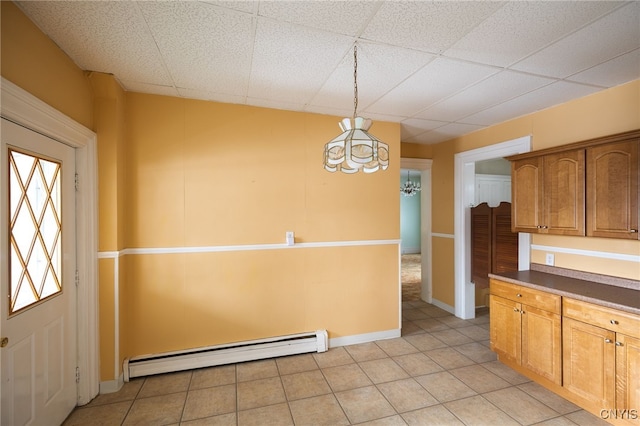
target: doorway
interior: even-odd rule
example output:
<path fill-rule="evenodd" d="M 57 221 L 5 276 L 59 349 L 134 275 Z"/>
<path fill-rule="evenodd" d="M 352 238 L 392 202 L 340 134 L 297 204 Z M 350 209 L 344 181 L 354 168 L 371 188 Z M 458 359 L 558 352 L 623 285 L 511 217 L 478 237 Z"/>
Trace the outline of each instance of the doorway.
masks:
<path fill-rule="evenodd" d="M 471 256 L 470 209 L 475 200 L 475 162 L 493 159 L 530 151 L 531 147 L 531 136 L 526 136 L 520 138 L 456 154 L 454 158 L 455 177 L 454 226 L 454 247 L 455 281 L 454 285 L 455 297 L 455 316 L 464 319 L 471 319 L 475 317 L 475 287 L 471 281 Z M 520 233 L 519 238 L 519 270 L 528 269 L 529 265 L 530 241 L 530 235 Z"/>

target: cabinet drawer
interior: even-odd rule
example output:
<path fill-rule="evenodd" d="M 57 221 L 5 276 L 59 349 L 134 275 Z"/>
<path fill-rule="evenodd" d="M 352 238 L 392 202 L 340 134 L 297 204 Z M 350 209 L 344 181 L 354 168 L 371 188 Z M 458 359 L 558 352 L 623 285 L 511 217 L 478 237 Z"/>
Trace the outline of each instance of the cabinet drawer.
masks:
<path fill-rule="evenodd" d="M 552 294 L 526 287 L 497 280 L 491 278 L 490 283 L 490 293 L 516 302 L 531 306 L 553 313 L 561 314 L 561 296 Z"/>
<path fill-rule="evenodd" d="M 563 316 L 587 323 L 616 332 L 619 332 L 633 337 L 640 338 L 640 316 L 578 300 L 566 298 L 563 301 Z"/>

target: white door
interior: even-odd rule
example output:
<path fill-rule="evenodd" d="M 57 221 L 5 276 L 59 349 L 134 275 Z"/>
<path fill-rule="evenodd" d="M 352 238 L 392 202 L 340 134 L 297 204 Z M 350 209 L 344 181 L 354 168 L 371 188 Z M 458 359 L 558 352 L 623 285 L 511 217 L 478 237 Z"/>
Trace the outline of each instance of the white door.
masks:
<path fill-rule="evenodd" d="M 0 420 L 1 425 L 60 425 L 77 404 L 76 366 L 77 362 L 76 300 L 75 181 L 75 153 L 73 148 L 15 124 L 3 118 L 1 122 L 0 145 L 1 174 L 0 179 L 0 272 L 1 276 L 0 331 L 3 346 L 0 350 L 1 408 Z"/>

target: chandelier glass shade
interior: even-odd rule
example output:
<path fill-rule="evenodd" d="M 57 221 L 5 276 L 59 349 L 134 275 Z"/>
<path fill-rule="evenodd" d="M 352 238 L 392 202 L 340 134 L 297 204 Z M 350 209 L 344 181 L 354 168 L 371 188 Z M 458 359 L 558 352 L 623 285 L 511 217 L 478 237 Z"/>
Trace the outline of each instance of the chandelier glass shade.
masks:
<path fill-rule="evenodd" d="M 419 182 L 415 182 L 411 181 L 410 176 L 410 172 L 407 172 L 407 179 L 403 185 L 400 188 L 401 193 L 405 196 L 412 196 L 416 194 L 421 191 L 421 186 Z"/>
<path fill-rule="evenodd" d="M 372 173 L 381 169 L 386 170 L 389 164 L 389 146 L 368 132 L 372 124 L 371 120 L 357 115 L 358 96 L 357 81 L 357 46 L 354 46 L 354 111 L 353 118 L 345 118 L 338 124 L 343 132 L 324 146 L 324 168 L 330 172 L 341 171 L 348 174 L 355 173 L 361 170 L 365 173 Z"/>

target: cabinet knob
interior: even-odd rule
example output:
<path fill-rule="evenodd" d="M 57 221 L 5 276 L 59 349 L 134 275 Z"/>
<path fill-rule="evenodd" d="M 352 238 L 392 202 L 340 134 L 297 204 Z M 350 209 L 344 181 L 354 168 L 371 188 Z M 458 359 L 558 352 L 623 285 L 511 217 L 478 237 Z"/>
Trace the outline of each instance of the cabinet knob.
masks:
<path fill-rule="evenodd" d="M 632 229 L 631 228 L 630 233 L 638 233 L 638 230 L 636 229 Z"/>
<path fill-rule="evenodd" d="M 624 343 L 617 341 L 616 340 L 615 345 L 620 347 L 624 345 L 622 344 Z"/>
<path fill-rule="evenodd" d="M 611 340 L 607 338 L 605 338 L 604 342 L 607 343 L 612 343 L 612 340 Z"/>
<path fill-rule="evenodd" d="M 516 297 L 522 297 L 522 295 L 518 293 L 517 295 L 516 293 Z"/>
<path fill-rule="evenodd" d="M 513 308 L 513 311 L 516 312 L 520 312 L 518 308 Z"/>
<path fill-rule="evenodd" d="M 618 325 L 620 323 L 616 320 L 612 320 L 614 319 L 610 320 L 610 324 L 614 325 Z"/>

